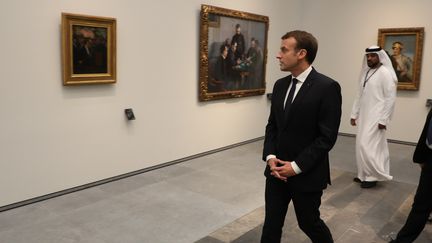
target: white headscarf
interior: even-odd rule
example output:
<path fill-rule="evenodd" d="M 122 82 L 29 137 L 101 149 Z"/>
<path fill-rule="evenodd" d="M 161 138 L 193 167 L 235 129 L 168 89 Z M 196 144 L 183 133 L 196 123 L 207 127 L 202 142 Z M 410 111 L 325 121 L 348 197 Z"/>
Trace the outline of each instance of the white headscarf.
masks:
<path fill-rule="evenodd" d="M 394 82 L 397 83 L 398 81 L 396 74 L 389 56 L 381 47 L 377 46 L 371 46 L 364 51 L 367 53 L 365 53 L 363 61 L 362 68 L 360 76 L 360 80 L 364 80 L 365 76 L 367 72 L 370 68 L 367 64 L 367 59 L 366 54 L 373 53 L 379 54 L 378 55 L 381 65 L 386 68 L 390 73 Z"/>

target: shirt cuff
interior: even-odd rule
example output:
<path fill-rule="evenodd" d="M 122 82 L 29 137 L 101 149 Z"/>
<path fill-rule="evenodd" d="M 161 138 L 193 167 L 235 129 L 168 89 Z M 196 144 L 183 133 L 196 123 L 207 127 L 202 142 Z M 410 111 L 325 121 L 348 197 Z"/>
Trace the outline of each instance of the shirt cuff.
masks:
<path fill-rule="evenodd" d="M 268 155 L 267 154 L 266 161 L 267 163 L 270 159 L 275 158 L 276 158 L 276 156 L 272 154 Z"/>
<path fill-rule="evenodd" d="M 293 161 L 292 160 L 291 165 L 296 174 L 298 174 L 302 173 L 302 171 L 296 163 L 297 162 Z"/>

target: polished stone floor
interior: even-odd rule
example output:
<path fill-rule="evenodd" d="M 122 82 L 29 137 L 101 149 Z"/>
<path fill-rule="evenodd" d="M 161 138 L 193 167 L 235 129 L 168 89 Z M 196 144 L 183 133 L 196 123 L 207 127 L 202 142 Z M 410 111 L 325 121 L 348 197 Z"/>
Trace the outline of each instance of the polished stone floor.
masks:
<path fill-rule="evenodd" d="M 259 242 L 261 227 L 263 220 L 264 163 L 260 161 L 262 145 L 262 140 L 206 156 L 131 177 L 0 213 L 0 243 L 61 243 L 65 242 L 114 243 L 136 243 L 140 242 L 157 243 L 217 243 L 225 242 L 248 243 Z M 321 211 L 323 217 L 330 229 L 336 242 L 341 243 L 357 243 L 386 242 L 387 238 L 401 227 L 409 211 L 419 174 L 419 168 L 410 162 L 414 148 L 408 145 L 390 144 L 392 181 L 379 183 L 377 187 L 370 189 L 362 189 L 351 180 L 355 176 L 354 137 L 340 136 L 336 145 L 331 154 L 331 165 L 333 184 L 324 193 Z M 290 208 L 286 220 L 283 242 L 310 242 L 298 228 L 292 208 Z M 432 242 L 432 225 L 427 225 L 423 233 L 416 242 L 421 243 Z"/>

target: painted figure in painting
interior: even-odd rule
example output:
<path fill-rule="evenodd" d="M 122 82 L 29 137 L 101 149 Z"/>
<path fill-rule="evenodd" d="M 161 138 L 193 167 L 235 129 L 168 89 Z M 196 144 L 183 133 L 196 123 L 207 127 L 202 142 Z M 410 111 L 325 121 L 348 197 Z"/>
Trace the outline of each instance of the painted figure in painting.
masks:
<path fill-rule="evenodd" d="M 237 42 L 236 57 L 241 59 L 243 58 L 246 46 L 244 35 L 241 32 L 241 28 L 240 24 L 236 24 L 235 29 L 235 33 L 232 37 L 231 41 L 231 45 Z"/>
<path fill-rule="evenodd" d="M 247 82 L 248 86 L 248 88 L 259 88 L 261 85 L 262 76 L 263 54 L 261 47 L 259 46 L 259 42 L 256 38 L 251 38 L 251 43 L 246 55 L 246 62 L 248 63 L 249 67 L 249 74 Z"/>
<path fill-rule="evenodd" d="M 79 26 L 75 25 L 73 28 L 73 74 L 78 74 L 107 73 L 107 50 L 106 35 L 107 33 L 106 28 L 96 28 L 83 26 Z"/>
<path fill-rule="evenodd" d="M 212 75 L 209 80 L 208 87 L 208 91 L 211 92 L 216 92 L 225 91 L 225 87 L 228 80 L 229 74 L 229 61 L 227 57 L 228 57 L 228 46 L 224 44 L 223 43 L 220 47 L 219 51 L 219 55 L 214 66 L 214 70 L 212 71 Z"/>
<path fill-rule="evenodd" d="M 398 41 L 397 41 L 392 44 L 392 46 L 393 54 L 391 55 L 392 61 L 393 66 L 396 72 L 397 77 L 399 82 L 412 82 L 413 74 L 413 62 L 411 58 L 403 54 L 404 46 L 402 42 Z"/>
<path fill-rule="evenodd" d="M 236 66 L 240 64 L 241 63 L 241 59 L 242 58 L 237 55 L 237 46 L 238 46 L 237 42 L 233 42 L 230 46 L 230 48 L 228 52 L 228 60 L 229 64 L 228 69 L 229 77 L 226 85 L 226 89 L 229 90 L 234 90 L 239 89 L 240 80 L 241 78 L 240 74 L 236 69 L 235 71 Z"/>

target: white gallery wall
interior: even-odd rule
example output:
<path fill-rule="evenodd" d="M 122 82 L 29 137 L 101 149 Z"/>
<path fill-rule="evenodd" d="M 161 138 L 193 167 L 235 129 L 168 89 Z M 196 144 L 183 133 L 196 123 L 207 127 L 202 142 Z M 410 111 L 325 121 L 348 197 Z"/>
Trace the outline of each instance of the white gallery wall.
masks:
<path fill-rule="evenodd" d="M 280 35 L 288 28 L 295 28 L 299 18 L 293 10 L 288 10 L 290 16 L 279 10 L 284 0 L 272 0 L 270 5 L 266 0 L 216 1 L 206 1 L 190 0 L 186 1 L 98 0 L 55 0 L 5 0 L 0 2 L 0 74 L 0 206 L 51 193 L 223 147 L 263 136 L 267 117 L 269 103 L 264 95 L 238 99 L 214 101 L 202 103 L 198 101 L 199 15 L 201 4 L 207 4 L 269 16 L 274 23 L 271 27 L 268 40 L 273 51 L 278 49 Z M 101 85 L 66 87 L 62 86 L 61 57 L 61 12 L 111 17 L 117 18 L 117 65 L 118 83 L 111 85 Z M 281 75 L 273 57 L 269 62 L 267 77 L 274 80 Z M 127 121 L 124 114 L 124 108 L 134 108 L 136 121 Z"/>
<path fill-rule="evenodd" d="M 263 136 L 270 105 L 265 96 L 260 96 L 205 102 L 198 102 L 199 11 L 201 3 L 269 16 L 270 26 L 268 39 L 267 92 L 271 92 L 274 81 L 287 74 L 280 72 L 275 56 L 279 48 L 281 36 L 287 31 L 300 28 L 314 33 L 319 40 L 320 49 L 314 66 L 320 71 L 336 79 L 341 83 L 343 95 L 343 118 L 340 131 L 346 133 L 356 133 L 348 122 L 350 109 L 355 96 L 362 56 L 365 47 L 376 43 L 378 28 L 426 27 L 420 90 L 399 92 L 394 120 L 389 129 L 389 138 L 415 143 L 426 114 L 425 99 L 432 97 L 430 42 L 427 35 L 431 32 L 428 10 L 432 4 L 425 0 L 408 1 L 396 0 L 373 1 L 313 0 L 236 0 L 201 1 L 195 0 L 180 1 L 96 0 L 91 1 L 45 0 L 6 0 L 0 2 L 0 30 L 0 207 L 6 205 L 197 154 Z M 61 60 L 61 12 L 111 17 L 117 18 L 117 63 L 118 83 L 111 85 L 101 85 L 66 87 L 62 85 Z M 124 108 L 133 108 L 137 119 L 128 122 L 124 115 Z"/>

